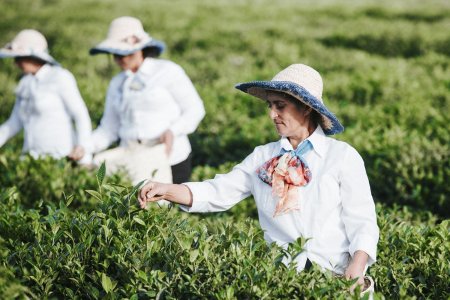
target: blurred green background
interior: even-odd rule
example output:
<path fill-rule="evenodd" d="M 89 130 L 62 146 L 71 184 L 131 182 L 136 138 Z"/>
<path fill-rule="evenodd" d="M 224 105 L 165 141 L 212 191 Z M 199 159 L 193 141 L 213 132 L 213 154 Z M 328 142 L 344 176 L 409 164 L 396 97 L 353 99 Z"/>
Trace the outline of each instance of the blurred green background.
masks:
<path fill-rule="evenodd" d="M 236 83 L 254 80 L 269 80 L 279 71 L 293 63 L 305 63 L 320 71 L 324 81 L 323 101 L 345 125 L 345 131 L 335 137 L 353 145 L 363 156 L 377 207 L 380 228 L 379 261 L 371 270 L 380 293 L 388 298 L 447 298 L 449 294 L 449 240 L 450 192 L 449 126 L 450 102 L 450 1 L 370 1 L 290 1 L 286 0 L 224 1 L 176 0 L 172 1 L 54 0 L 0 0 L 0 45 L 6 44 L 22 29 L 33 28 L 42 32 L 48 39 L 51 54 L 76 77 L 82 95 L 87 105 L 95 128 L 103 112 L 105 92 L 109 81 L 119 70 L 108 55 L 88 56 L 89 49 L 105 38 L 110 22 L 117 17 L 127 15 L 139 18 L 152 36 L 167 43 L 167 50 L 161 58 L 173 60 L 184 68 L 192 80 L 204 102 L 207 114 L 197 131 L 190 136 L 194 153 L 193 181 L 211 178 L 218 172 L 225 172 L 251 152 L 255 146 L 276 140 L 277 136 L 263 103 L 234 89 Z M 206 294 L 215 298 L 276 298 L 283 295 L 325 298 L 336 294 L 324 277 L 316 280 L 301 274 L 299 286 L 306 282 L 317 289 L 300 291 L 291 285 L 298 277 L 280 272 L 271 273 L 261 263 L 265 254 L 261 253 L 249 260 L 257 264 L 259 280 L 270 280 L 271 284 L 258 285 L 263 291 L 253 291 L 242 277 L 229 273 L 211 283 L 218 270 L 233 269 L 233 258 L 212 257 L 218 265 L 204 266 L 203 273 L 188 280 L 184 276 L 193 276 L 184 263 L 177 264 L 176 260 L 183 252 L 167 241 L 158 248 L 168 256 L 152 258 L 156 265 L 143 261 L 148 269 L 168 272 L 163 279 L 148 278 L 148 287 L 132 283 L 142 269 L 136 265 L 136 274 L 123 278 L 123 268 L 108 266 L 118 263 L 110 254 L 128 257 L 130 250 L 115 248 L 102 256 L 105 245 L 94 243 L 92 257 L 81 259 L 77 268 L 90 274 L 85 282 L 74 274 L 62 276 L 68 271 L 52 259 L 42 260 L 43 254 L 56 252 L 54 237 L 38 238 L 60 226 L 69 232 L 74 224 L 90 218 L 98 209 L 99 201 L 84 191 L 99 189 L 95 173 L 74 167 L 64 161 L 19 159 L 23 139 L 19 134 L 0 149 L 0 204 L 4 212 L 0 219 L 0 258 L 0 297 L 4 285 L 12 292 L 6 295 L 27 295 L 32 297 L 103 297 L 109 294 L 107 277 L 119 282 L 115 290 L 122 297 L 136 293 L 136 287 L 146 290 L 165 288 L 168 298 L 199 297 Z M 252 201 L 244 201 L 227 213 L 210 216 L 189 216 L 190 226 L 177 224 L 178 213 L 167 216 L 160 212 L 140 212 L 140 218 L 150 222 L 168 217 L 167 228 L 182 228 L 190 233 L 209 228 L 202 241 L 209 245 L 231 245 L 236 236 L 252 250 L 252 239 L 241 237 L 255 229 L 256 210 Z M 12 60 L 0 60 L 0 124 L 7 120 L 14 103 L 14 90 L 20 75 Z M 146 233 L 134 231 L 134 223 L 120 215 L 115 219 L 118 209 L 112 204 L 100 210 L 112 219 L 101 224 L 116 230 L 123 221 L 130 226 L 131 233 L 116 233 L 125 239 L 134 233 L 143 235 L 137 240 L 128 241 L 130 247 L 143 251 L 141 240 Z M 94 239 L 88 236 L 107 234 L 102 230 L 93 228 L 77 241 L 77 247 Z M 38 280 L 36 265 L 55 264 L 45 272 L 46 284 Z M 129 185 L 119 173 L 108 181 L 118 184 Z M 74 211 L 66 212 L 59 202 L 69 200 Z M 235 293 L 220 282 L 245 290 L 247 294 Z M 120 199 L 120 193 L 107 192 L 102 198 Z M 200 288 L 202 280 L 209 281 L 210 288 Z M 87 289 L 71 288 L 81 282 Z M 40 245 L 40 252 L 28 245 Z M 63 217 L 56 213 L 59 204 Z M 251 226 L 245 219 L 252 216 Z M 130 265 L 138 258 L 131 256 Z M 273 291 L 263 290 L 272 285 Z"/>
<path fill-rule="evenodd" d="M 1 0 L 2 16 L 0 23 L 0 42 L 4 44 L 12 39 L 19 30 L 30 27 L 39 30 L 48 38 L 51 54 L 76 76 L 95 128 L 103 111 L 104 97 L 108 82 L 119 70 L 108 55 L 88 56 L 88 49 L 105 38 L 111 20 L 121 15 L 130 15 L 141 19 L 146 30 L 155 38 L 165 41 L 167 49 L 163 56 L 183 66 L 197 88 L 206 106 L 207 114 L 198 131 L 191 136 L 194 149 L 195 166 L 219 167 L 225 163 L 241 161 L 255 146 L 275 140 L 277 137 L 263 104 L 234 89 L 235 83 L 253 80 L 267 80 L 291 63 L 306 63 L 317 69 L 323 76 L 325 102 L 344 124 L 345 132 L 335 137 L 351 143 L 364 157 L 375 197 L 380 202 L 404 204 L 434 211 L 446 217 L 450 216 L 449 191 L 449 161 L 450 35 L 449 3 L 445 1 L 333 1 L 199 1 L 64 1 L 9 1 Z M 6 120 L 13 106 L 14 90 L 19 74 L 11 60 L 0 60 L 1 123 Z M 20 150 L 21 141 L 19 136 L 0 149 L 4 155 L 12 155 Z"/>

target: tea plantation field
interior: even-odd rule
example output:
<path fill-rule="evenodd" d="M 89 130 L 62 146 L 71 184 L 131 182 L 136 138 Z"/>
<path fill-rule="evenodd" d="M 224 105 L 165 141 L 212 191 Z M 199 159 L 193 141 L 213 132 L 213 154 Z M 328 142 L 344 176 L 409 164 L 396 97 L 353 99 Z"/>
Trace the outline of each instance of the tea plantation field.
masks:
<path fill-rule="evenodd" d="M 380 237 L 377 263 L 367 271 L 376 281 L 376 298 L 395 299 L 449 299 L 450 295 L 450 157 L 450 4 L 444 1 L 351 1 L 185 0 L 164 1 L 62 0 L 1 0 L 0 44 L 4 45 L 22 28 L 35 28 L 48 37 L 51 54 L 75 75 L 95 128 L 102 115 L 106 88 L 111 77 L 119 71 L 109 56 L 88 56 L 88 49 L 104 38 L 111 20 L 124 14 L 138 17 L 153 37 L 165 41 L 168 50 L 162 56 L 183 65 L 204 101 L 207 113 L 198 130 L 190 136 L 194 153 L 193 180 L 202 180 L 227 171 L 257 146 L 278 139 L 264 104 L 234 89 L 237 82 L 271 79 L 276 72 L 293 63 L 306 63 L 317 69 L 323 76 L 325 102 L 346 127 L 345 132 L 335 137 L 353 145 L 364 158 L 377 208 Z M 37 161 L 20 155 L 22 138 L 19 134 L 0 149 L 0 299 L 95 299 L 99 298 L 116 299 L 276 299 L 281 298 L 348 299 L 350 283 L 314 268 L 311 272 L 297 274 L 294 268 L 279 263 L 286 251 L 266 245 L 258 224 L 255 206 L 251 198 L 220 214 L 188 215 L 173 207 L 152 207 L 145 211 L 138 209 L 135 190 L 121 173 L 105 179 L 102 170 L 87 171 L 64 161 L 45 159 Z M 0 60 L 0 124 L 8 118 L 14 103 L 14 88 L 20 75 L 12 60 Z M 291 255 L 300 251 L 304 241 L 300 240 L 288 250 Z"/>

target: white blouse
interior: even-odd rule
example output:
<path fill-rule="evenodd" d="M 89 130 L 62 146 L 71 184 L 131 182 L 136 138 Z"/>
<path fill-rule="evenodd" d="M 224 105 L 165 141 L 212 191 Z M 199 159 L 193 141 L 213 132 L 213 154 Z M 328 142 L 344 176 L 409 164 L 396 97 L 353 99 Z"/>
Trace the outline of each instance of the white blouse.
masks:
<path fill-rule="evenodd" d="M 298 198 L 300 210 L 273 217 L 276 203 L 272 197 L 270 186 L 259 179 L 255 172 L 262 164 L 280 153 L 281 149 L 293 150 L 287 138 L 258 147 L 242 162 L 236 166 L 228 174 L 218 175 L 213 179 L 197 183 L 186 183 L 193 195 L 193 207 L 181 207 L 187 212 L 214 212 L 228 209 L 248 196 L 253 195 L 257 206 L 260 224 L 266 241 L 270 243 L 275 242 L 283 247 L 300 237 L 311 238 L 305 245 L 305 250 L 296 259 L 298 271 L 303 270 L 307 258 L 325 268 L 342 274 L 349 263 L 349 258 L 359 249 L 369 254 L 368 266 L 375 262 L 379 230 L 377 225 L 375 207 L 363 161 L 355 149 L 346 143 L 327 137 L 320 126 L 308 139 L 314 148 L 303 156 L 307 162 L 312 173 L 312 179 L 307 186 L 298 188 Z"/>
<path fill-rule="evenodd" d="M 15 135 L 23 128 L 24 132 L 24 138 L 23 153 L 29 153 L 36 158 L 42 155 L 49 155 L 55 158 L 61 158 L 68 155 L 75 145 L 83 146 L 86 150 L 90 148 L 91 128 L 91 121 L 85 104 L 78 89 L 75 78 L 69 71 L 58 66 L 44 64 L 35 75 L 27 74 L 21 79 L 16 89 L 16 101 L 10 117 L 5 123 L 0 126 L 0 147 L 9 139 Z M 90 155 L 88 153 L 81 162 L 88 162 Z M 76 131 L 73 125 L 75 121 Z"/>
<path fill-rule="evenodd" d="M 191 152 L 191 147 L 187 135 L 195 131 L 205 114 L 203 103 L 191 81 L 180 66 L 170 61 L 152 58 L 146 58 L 136 73 L 125 71 L 120 73 L 112 79 L 107 92 L 105 110 L 100 125 L 93 133 L 94 153 L 105 149 L 119 138 L 122 146 L 137 140 L 157 140 L 168 128 L 174 133 L 174 142 L 169 161 L 173 165 L 185 160 Z"/>

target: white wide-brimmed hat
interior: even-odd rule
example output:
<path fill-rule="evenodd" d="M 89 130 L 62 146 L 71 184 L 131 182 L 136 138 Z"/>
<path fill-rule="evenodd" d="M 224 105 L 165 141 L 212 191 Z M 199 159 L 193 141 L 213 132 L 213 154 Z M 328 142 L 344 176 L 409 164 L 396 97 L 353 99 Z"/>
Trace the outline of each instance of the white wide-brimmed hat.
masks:
<path fill-rule="evenodd" d="M 132 17 L 125 16 L 117 18 L 111 22 L 108 33 L 107 38 L 95 47 L 91 48 L 89 53 L 92 55 L 103 53 L 107 53 L 121 55 L 129 55 L 139 50 L 147 48 L 154 48 L 159 56 L 164 51 L 165 45 L 162 41 L 154 40 L 148 33 L 144 31 L 141 21 Z"/>
<path fill-rule="evenodd" d="M 280 72 L 270 81 L 256 81 L 237 84 L 235 87 L 240 90 L 247 93 L 264 100 L 267 100 L 267 91 L 276 91 L 288 94 L 314 109 L 321 115 L 320 124 L 325 134 L 330 135 L 336 134 L 342 132 L 344 128 L 336 117 L 324 104 L 322 98 L 323 83 L 320 74 L 312 68 L 303 64 L 293 64 Z"/>
<path fill-rule="evenodd" d="M 48 45 L 46 40 L 44 36 L 39 32 L 33 29 L 26 29 L 19 32 L 13 40 L 0 49 L 0 58 L 11 57 L 32 57 L 44 61 L 53 65 L 58 65 L 58 63 L 53 57 L 49 55 L 48 50 Z"/>

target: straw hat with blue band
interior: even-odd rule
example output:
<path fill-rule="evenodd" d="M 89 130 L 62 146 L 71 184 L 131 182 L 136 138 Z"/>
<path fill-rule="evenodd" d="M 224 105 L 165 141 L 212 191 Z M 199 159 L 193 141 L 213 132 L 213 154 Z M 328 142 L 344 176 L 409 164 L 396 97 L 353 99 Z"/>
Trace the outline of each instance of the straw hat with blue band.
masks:
<path fill-rule="evenodd" d="M 142 24 L 138 19 L 126 16 L 124 17 L 120 17 L 112 21 L 109 28 L 107 38 L 96 46 L 90 49 L 89 53 L 92 55 L 104 53 L 114 54 L 124 56 L 129 55 L 137 51 L 146 49 L 147 48 L 154 48 L 156 52 L 157 57 L 165 50 L 165 44 L 161 41 L 153 39 L 148 33 L 144 31 Z"/>
<path fill-rule="evenodd" d="M 289 95 L 297 99 L 317 111 L 321 116 L 320 124 L 325 134 L 330 135 L 336 134 L 342 132 L 344 128 L 336 117 L 324 104 L 322 98 L 323 83 L 320 74 L 312 68 L 303 64 L 293 64 L 280 72 L 270 81 L 256 81 L 237 84 L 235 87 L 240 90 L 263 100 L 267 100 L 267 91 L 278 91 Z"/>
<path fill-rule="evenodd" d="M 26 29 L 21 31 L 17 34 L 13 40 L 0 49 L 0 58 L 17 57 L 31 57 L 43 61 L 52 65 L 60 65 L 48 52 L 48 45 L 46 40 L 44 36 L 39 32 L 33 29 Z"/>

